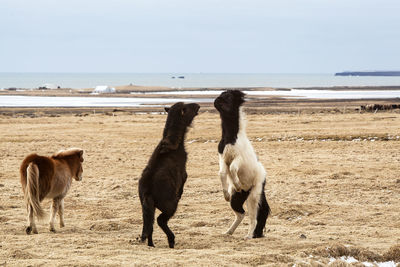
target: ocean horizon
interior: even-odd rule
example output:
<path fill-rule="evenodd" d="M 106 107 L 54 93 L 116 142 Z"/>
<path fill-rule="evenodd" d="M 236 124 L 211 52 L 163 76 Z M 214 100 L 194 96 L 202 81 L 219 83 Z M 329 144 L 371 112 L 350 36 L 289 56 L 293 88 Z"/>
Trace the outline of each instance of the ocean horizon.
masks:
<path fill-rule="evenodd" d="M 128 85 L 149 86 L 160 86 L 174 88 L 195 88 L 218 87 L 264 87 L 287 88 L 316 87 L 349 86 L 400 86 L 400 76 L 391 77 L 381 76 L 335 76 L 334 73 L 316 73 L 312 74 L 292 73 L 10 73 L 4 72 L 0 74 L 0 88 L 21 88 L 26 89 L 37 88 L 45 84 L 53 84 L 62 88 L 71 88 L 75 89 L 86 88 L 93 88 L 99 85 L 118 86 Z"/>

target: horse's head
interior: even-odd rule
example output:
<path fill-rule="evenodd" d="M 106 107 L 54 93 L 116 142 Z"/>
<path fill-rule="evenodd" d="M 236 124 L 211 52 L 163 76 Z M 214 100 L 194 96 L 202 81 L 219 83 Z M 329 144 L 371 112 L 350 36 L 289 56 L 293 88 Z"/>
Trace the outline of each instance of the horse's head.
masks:
<path fill-rule="evenodd" d="M 66 150 L 62 150 L 58 152 L 51 157 L 54 159 L 65 159 L 68 164 L 72 172 L 72 178 L 73 178 L 77 181 L 81 181 L 82 179 L 83 169 L 82 164 L 84 160 L 83 155 L 84 151 L 82 149 L 78 148 L 73 148 Z"/>
<path fill-rule="evenodd" d="M 168 114 L 163 134 L 163 139 L 161 143 L 161 153 L 165 153 L 172 150 L 176 150 L 180 143 L 184 142 L 184 137 L 188 127 L 190 126 L 194 118 L 194 117 L 198 115 L 199 105 L 195 103 L 185 104 L 183 102 L 179 102 L 168 108 L 166 106 L 165 110 Z"/>
<path fill-rule="evenodd" d="M 244 93 L 238 90 L 228 90 L 222 93 L 215 99 L 214 104 L 215 107 L 219 112 L 222 116 L 230 115 L 234 114 L 239 111 L 239 107 L 246 101 L 244 99 L 245 95 Z"/>
<path fill-rule="evenodd" d="M 79 158 L 79 168 L 78 168 L 76 176 L 74 177 L 76 181 L 81 181 L 82 179 L 83 169 L 82 164 L 84 160 L 83 155 L 84 150 L 83 152 L 83 150 L 79 150 L 77 154 L 77 155 Z"/>
<path fill-rule="evenodd" d="M 166 107 L 165 110 L 168 114 L 167 123 L 166 127 L 168 128 L 172 127 L 176 127 L 185 129 L 186 127 L 190 126 L 194 118 L 194 117 L 198 115 L 198 111 L 201 107 L 199 105 L 195 103 L 185 104 L 183 102 L 180 102 L 176 103 L 172 106 L 170 108 Z"/>

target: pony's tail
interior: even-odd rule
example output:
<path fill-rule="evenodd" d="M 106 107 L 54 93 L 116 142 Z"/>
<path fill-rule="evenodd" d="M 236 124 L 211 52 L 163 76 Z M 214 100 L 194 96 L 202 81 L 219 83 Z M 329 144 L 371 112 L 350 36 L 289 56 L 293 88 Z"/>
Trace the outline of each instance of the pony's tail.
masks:
<path fill-rule="evenodd" d="M 264 189 L 265 187 L 265 182 L 264 180 L 262 187 L 262 191 L 260 197 L 258 212 L 257 217 L 257 223 L 253 236 L 254 238 L 258 238 L 263 237 L 263 231 L 268 217 L 271 211 L 265 195 Z"/>
<path fill-rule="evenodd" d="M 45 213 L 40 204 L 39 196 L 40 192 L 39 187 L 39 170 L 36 164 L 32 163 L 30 163 L 27 168 L 27 180 L 25 194 L 25 201 L 27 205 L 27 207 L 31 206 L 33 211 L 34 215 L 36 215 L 38 219 L 42 219 L 45 215 Z"/>

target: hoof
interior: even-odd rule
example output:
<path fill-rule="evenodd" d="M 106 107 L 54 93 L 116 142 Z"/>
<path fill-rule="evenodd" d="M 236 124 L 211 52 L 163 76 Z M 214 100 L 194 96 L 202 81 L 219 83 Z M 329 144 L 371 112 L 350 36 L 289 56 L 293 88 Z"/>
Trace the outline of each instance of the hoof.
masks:
<path fill-rule="evenodd" d="M 234 232 L 227 230 L 229 231 L 227 231 L 222 234 L 227 235 L 232 235 L 233 233 Z"/>
<path fill-rule="evenodd" d="M 27 235 L 31 234 L 32 230 L 32 227 L 28 226 L 26 229 L 26 234 L 29 234 Z"/>
<path fill-rule="evenodd" d="M 229 202 L 231 200 L 231 196 L 228 192 L 227 190 L 223 190 L 224 197 L 227 202 Z"/>
<path fill-rule="evenodd" d="M 60 228 L 66 227 L 65 226 L 65 224 L 64 223 L 60 223 Z"/>
<path fill-rule="evenodd" d="M 56 233 L 56 231 L 54 227 L 50 227 L 49 230 L 51 232 Z"/>
<path fill-rule="evenodd" d="M 242 187 L 243 187 L 241 183 L 237 183 L 235 184 L 234 185 L 234 190 L 237 192 L 241 192 L 242 191 Z"/>
<path fill-rule="evenodd" d="M 244 240 L 249 240 L 253 238 L 252 236 L 246 235 L 244 238 Z"/>
<path fill-rule="evenodd" d="M 36 228 L 31 228 L 33 227 L 29 226 L 26 228 L 26 234 L 28 234 L 28 235 L 32 233 L 34 234 L 38 234 L 38 232 Z"/>
<path fill-rule="evenodd" d="M 171 235 L 168 239 L 169 248 L 174 248 L 175 242 L 175 237 L 172 233 L 172 237 Z"/>

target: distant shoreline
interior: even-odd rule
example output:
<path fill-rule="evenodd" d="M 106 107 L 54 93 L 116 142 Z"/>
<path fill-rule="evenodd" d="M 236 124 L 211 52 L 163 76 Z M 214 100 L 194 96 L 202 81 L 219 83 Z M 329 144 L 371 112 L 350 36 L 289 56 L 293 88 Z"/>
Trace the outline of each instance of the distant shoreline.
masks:
<path fill-rule="evenodd" d="M 91 94 L 93 90 L 92 88 L 75 89 L 68 88 L 50 89 L 16 89 L 8 90 L 6 89 L 0 90 L 0 95 L 38 96 L 69 96 L 92 97 L 138 97 L 139 94 L 142 97 L 153 97 L 148 95 L 141 95 L 141 94 L 153 92 L 167 92 L 194 91 L 205 91 L 226 90 L 233 89 L 251 91 L 289 91 L 293 89 L 298 90 L 345 91 L 400 91 L 400 86 L 343 86 L 321 87 L 305 87 L 283 88 L 261 87 L 217 87 L 191 88 L 186 88 L 174 89 L 169 87 L 153 86 L 145 86 L 128 85 L 124 86 L 114 86 L 116 90 L 116 93 Z"/>
<path fill-rule="evenodd" d="M 0 96 L 24 96 L 47 97 L 51 96 L 56 97 L 76 97 L 76 101 L 86 101 L 81 98 L 93 98 L 89 101 L 109 101 L 105 98 L 115 98 L 119 98 L 118 103 L 129 98 L 153 99 L 165 99 L 164 103 L 155 104 L 150 101 L 146 100 L 138 106 L 115 106 L 109 105 L 88 107 L 84 104 L 74 107 L 52 106 L 33 106 L 29 107 L 19 106 L 14 107 L 8 106 L 0 107 L 0 114 L 11 116 L 16 113 L 31 114 L 41 111 L 49 115 L 68 113 L 73 114 L 88 113 L 96 111 L 113 114 L 117 110 L 123 110 L 130 113 L 143 112 L 163 112 L 162 107 L 178 100 L 189 99 L 202 102 L 202 111 L 207 111 L 214 112 L 212 101 L 203 102 L 204 97 L 210 99 L 215 98 L 215 90 L 233 89 L 231 88 L 183 88 L 179 90 L 172 90 L 166 87 L 162 88 L 158 87 L 132 86 L 116 86 L 116 93 L 108 93 L 95 95 L 91 95 L 92 89 L 84 89 L 80 90 L 74 89 L 35 90 L 19 91 L 8 91 L 4 90 L 0 91 Z M 248 92 L 246 108 L 252 112 L 259 113 L 279 113 L 292 112 L 296 113 L 300 110 L 310 112 L 335 112 L 343 110 L 357 112 L 361 105 L 384 104 L 400 104 L 400 86 L 385 86 L 349 87 L 345 87 L 326 87 L 300 88 L 293 89 L 296 91 L 302 90 L 306 91 L 310 90 L 321 91 L 319 94 L 326 92 L 332 95 L 332 91 L 358 91 L 358 95 L 363 94 L 362 91 L 380 91 L 383 93 L 389 90 L 396 91 L 393 98 L 380 98 L 378 93 L 376 98 L 352 98 L 350 97 L 345 99 L 335 98 L 324 99 L 322 98 L 286 97 L 286 90 L 289 93 L 290 88 L 244 88 L 234 88 L 253 92 L 262 90 L 269 91 L 270 95 L 263 95 L 262 91 L 259 95 Z M 185 90 L 188 91 L 206 91 L 202 94 L 196 94 L 196 92 L 185 94 L 178 94 Z M 170 91 L 176 91 L 177 94 L 171 94 Z M 307 92 L 306 94 L 315 94 L 315 92 Z"/>
<path fill-rule="evenodd" d="M 349 71 L 344 71 L 346 72 L 341 72 L 335 73 L 335 76 L 400 76 L 400 71 L 353 71 L 355 72 Z"/>

